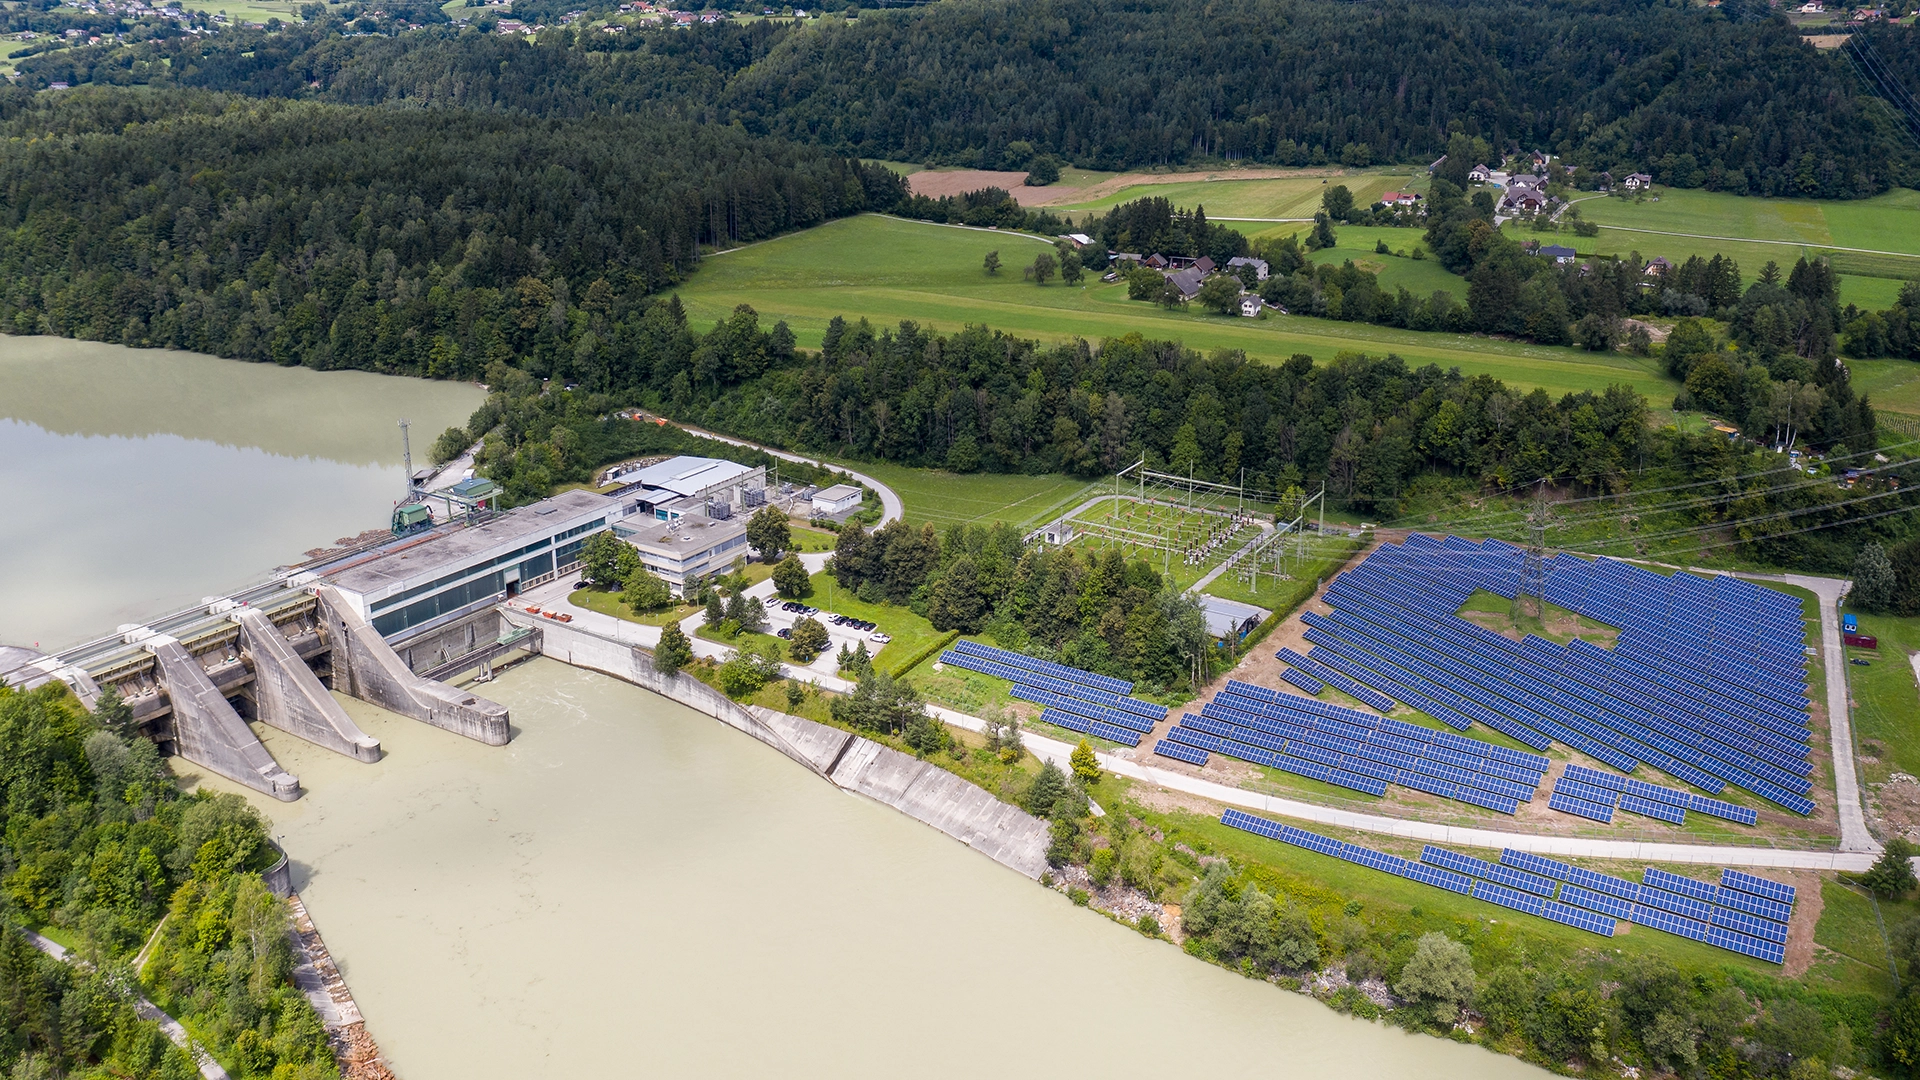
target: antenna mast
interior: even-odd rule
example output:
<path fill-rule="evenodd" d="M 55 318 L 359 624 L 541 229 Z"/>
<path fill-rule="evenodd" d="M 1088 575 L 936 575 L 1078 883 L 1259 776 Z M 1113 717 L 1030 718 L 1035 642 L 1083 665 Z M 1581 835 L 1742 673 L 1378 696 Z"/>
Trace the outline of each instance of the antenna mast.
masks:
<path fill-rule="evenodd" d="M 415 487 L 411 462 L 410 439 L 409 429 L 410 421 L 402 417 L 398 423 L 402 434 L 406 492 L 404 501 L 411 502 L 415 496 Z"/>

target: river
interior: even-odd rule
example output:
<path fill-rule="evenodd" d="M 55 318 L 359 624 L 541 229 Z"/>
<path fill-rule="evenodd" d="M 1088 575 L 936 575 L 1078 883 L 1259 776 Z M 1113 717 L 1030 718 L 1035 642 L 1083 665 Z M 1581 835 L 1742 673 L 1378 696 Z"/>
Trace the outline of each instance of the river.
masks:
<path fill-rule="evenodd" d="M 495 749 L 346 700 L 354 719 L 386 748 L 382 762 L 364 766 L 264 727 L 255 730 L 308 791 L 294 804 L 255 800 L 296 860 L 296 880 L 381 1045 L 404 1080 L 525 1080 L 595 1076 L 972 1077 L 992 1072 L 1408 1077 L 1488 1080 L 1541 1074 L 1506 1057 L 1339 1016 L 1311 1000 L 1209 966 L 1080 908 L 898 812 L 831 787 L 778 753 L 695 712 L 611 679 L 540 659 L 509 670 L 483 691 L 514 710 L 515 741 Z M 382 522 L 401 484 L 393 419 L 407 414 L 424 440 L 477 405 L 477 389 L 365 375 L 309 372 L 47 339 L 0 338 L 0 487 L 15 505 L 0 521 L 0 641 L 75 641 L 252 580 L 310 547 Z M 175 759 L 189 782 L 237 791 Z"/>

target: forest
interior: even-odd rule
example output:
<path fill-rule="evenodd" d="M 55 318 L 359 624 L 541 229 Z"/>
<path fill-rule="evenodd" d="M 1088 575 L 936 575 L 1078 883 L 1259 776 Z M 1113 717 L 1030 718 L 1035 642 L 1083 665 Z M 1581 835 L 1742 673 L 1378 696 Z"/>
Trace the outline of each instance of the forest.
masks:
<path fill-rule="evenodd" d="M 157 1004 L 182 1020 L 241 1076 L 294 1080 L 338 1080 L 333 1055 L 318 1016 L 292 983 L 287 907 L 268 892 L 258 872 L 275 859 L 263 819 L 237 795 L 183 794 L 152 741 L 133 730 L 131 709 L 109 691 L 89 714 L 59 682 L 27 692 L 0 688 L 0 974 L 0 1073 L 13 1077 L 97 1076 L 149 1080 L 195 1080 L 199 1069 L 153 1023 L 136 1017 L 127 964 L 164 918 L 165 926 L 140 974 Z M 85 969 L 41 955 L 16 931 L 24 925 L 75 943 Z"/>
<path fill-rule="evenodd" d="M 1428 161 L 1445 152 L 1449 135 L 1460 131 L 1496 145 L 1550 150 L 1592 170 L 1649 171 L 1664 185 L 1772 195 L 1866 196 L 1905 182 L 1916 152 L 1841 55 L 1810 49 L 1793 28 L 1757 0 L 1732 0 L 1710 9 L 1670 0 L 1553 0 L 1520 8 L 1484 0 L 1437 5 L 1391 0 L 1361 6 L 1317 0 L 1225 0 L 1202 8 L 1167 0 L 995 0 L 876 11 L 799 26 L 771 21 L 606 35 L 579 23 L 542 32 L 537 43 L 490 33 L 494 17 L 388 35 L 357 6 L 279 30 L 161 37 L 120 46 L 66 50 L 21 60 L 22 81 L 174 86 L 352 104 L 489 110 L 543 118 L 650 114 L 698 120 L 819 146 L 841 155 L 994 168 L 1026 168 L 1038 154 L 1101 170 L 1231 160 L 1291 165 Z M 1912 30 L 1884 30 L 1886 55 L 1912 57 Z"/>
<path fill-rule="evenodd" d="M 0 320 L 13 329 L 291 364 L 474 378 L 494 359 L 569 354 L 585 366 L 600 362 L 594 316 L 681 279 L 697 265 L 701 248 L 747 242 L 899 200 L 902 184 L 884 169 L 719 126 L 626 118 L 533 122 L 496 114 L 357 109 L 312 103 L 259 101 L 196 92 L 35 94 L 0 90 L 0 190 Z"/>

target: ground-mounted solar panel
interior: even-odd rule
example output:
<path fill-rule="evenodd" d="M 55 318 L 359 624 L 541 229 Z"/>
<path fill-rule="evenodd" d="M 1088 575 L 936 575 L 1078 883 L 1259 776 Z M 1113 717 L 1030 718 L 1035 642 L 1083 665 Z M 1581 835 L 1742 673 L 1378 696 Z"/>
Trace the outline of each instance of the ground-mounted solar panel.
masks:
<path fill-rule="evenodd" d="M 1206 751 L 1166 739 L 1162 739 L 1156 742 L 1153 753 L 1203 767 L 1208 764 L 1209 756 Z"/>
<path fill-rule="evenodd" d="M 1728 888 L 1748 893 L 1789 905 L 1795 903 L 1796 891 L 1793 886 L 1728 868 L 1722 871 L 1721 884 Z"/>
<path fill-rule="evenodd" d="M 1717 903 L 1719 889 L 1714 884 L 1675 874 L 1649 866 L 1643 873 L 1643 884 L 1668 892 L 1676 893 L 1710 905 Z"/>
<path fill-rule="evenodd" d="M 1612 937 L 1617 929 L 1615 919 L 1563 903 L 1547 899 L 1538 914 L 1545 918 L 1603 936 Z"/>
<path fill-rule="evenodd" d="M 1312 695 L 1317 696 L 1326 690 L 1325 684 L 1319 680 L 1299 670 L 1290 667 L 1282 671 L 1280 678 Z"/>
<path fill-rule="evenodd" d="M 1643 884 L 1638 899 L 1638 903 L 1702 922 L 1710 922 L 1714 906 L 1692 898 Z"/>
<path fill-rule="evenodd" d="M 1472 894 L 1475 898 L 1497 904 L 1501 906 L 1535 915 L 1541 914 L 1543 898 L 1485 880 L 1479 880 L 1472 885 Z"/>
<path fill-rule="evenodd" d="M 1783 923 L 1790 922 L 1793 906 L 1751 894 L 1723 887 L 1719 891 L 1715 902 L 1718 906 Z"/>
<path fill-rule="evenodd" d="M 1423 847 L 1420 857 L 1422 863 L 1441 867 L 1475 877 L 1486 877 L 1491 864 L 1485 861 L 1445 849 L 1428 845 Z"/>
<path fill-rule="evenodd" d="M 1644 904 L 1634 904 L 1631 922 L 1697 941 L 1706 941 L 1709 930 L 1714 929 L 1706 922 L 1681 916 Z"/>
<path fill-rule="evenodd" d="M 1789 928 L 1786 924 L 1721 907 L 1714 907 L 1710 915 L 1710 921 L 1716 926 L 1783 945 L 1789 937 Z"/>
<path fill-rule="evenodd" d="M 1753 809 L 1698 795 L 1690 795 L 1688 809 L 1697 812 L 1747 825 L 1755 825 L 1757 821 L 1757 812 Z"/>
<path fill-rule="evenodd" d="M 1409 863 L 1405 875 L 1410 879 L 1461 894 L 1471 894 L 1473 881 L 1465 875 L 1441 868 L 1417 863 Z"/>
<path fill-rule="evenodd" d="M 1085 717 L 1048 708 L 1043 710 L 1040 719 L 1047 723 L 1081 733 L 1087 733 L 1091 728 L 1093 721 Z"/>
<path fill-rule="evenodd" d="M 1134 730 L 1095 721 L 1090 724 L 1087 734 L 1131 747 L 1138 747 L 1142 734 Z"/>
<path fill-rule="evenodd" d="M 1659 802 L 1684 808 L 1689 804 L 1691 797 L 1687 792 L 1651 784 L 1638 780 L 1628 779 L 1624 788 L 1625 792 L 1652 801 Z"/>
<path fill-rule="evenodd" d="M 1568 879 L 1570 883 L 1590 890 L 1630 901 L 1637 901 L 1641 885 L 1621 878 L 1576 867 L 1572 869 Z"/>
<path fill-rule="evenodd" d="M 1630 901 L 1568 883 L 1562 887 L 1559 898 L 1562 902 L 1622 919 L 1631 919 L 1633 905 Z"/>
<path fill-rule="evenodd" d="M 1569 764 L 1562 773 L 1565 779 L 1575 780 L 1588 785 L 1619 791 L 1626 790 L 1626 779 L 1575 764 Z"/>
<path fill-rule="evenodd" d="M 1683 824 L 1686 812 L 1684 808 L 1648 799 L 1636 794 L 1623 794 L 1620 798 L 1618 809 L 1668 822 L 1674 824 Z"/>
<path fill-rule="evenodd" d="M 1285 828 L 1277 823 L 1234 809 L 1228 809 L 1223 812 L 1221 821 L 1224 825 L 1277 840 L 1284 839 Z"/>
<path fill-rule="evenodd" d="M 1708 944 L 1776 964 L 1783 964 L 1785 956 L 1784 944 L 1767 941 L 1716 926 L 1709 926 L 1704 939 Z"/>
<path fill-rule="evenodd" d="M 1508 849 L 1503 849 L 1500 856 L 1500 862 L 1504 865 L 1545 877 L 1560 881 L 1566 881 L 1574 870 L 1572 866 L 1531 853 Z"/>
<path fill-rule="evenodd" d="M 1553 879 L 1497 863 L 1489 864 L 1487 871 L 1481 876 L 1487 880 L 1542 897 L 1553 897 L 1559 884 Z"/>
<path fill-rule="evenodd" d="M 1564 777 L 1555 784 L 1554 793 L 1591 803 L 1612 807 L 1617 803 L 1621 793 L 1610 789 L 1600 788 Z"/>
<path fill-rule="evenodd" d="M 1577 798 L 1555 790 L 1550 796 L 1549 805 L 1551 809 L 1605 823 L 1610 823 L 1614 812 L 1614 807 Z"/>

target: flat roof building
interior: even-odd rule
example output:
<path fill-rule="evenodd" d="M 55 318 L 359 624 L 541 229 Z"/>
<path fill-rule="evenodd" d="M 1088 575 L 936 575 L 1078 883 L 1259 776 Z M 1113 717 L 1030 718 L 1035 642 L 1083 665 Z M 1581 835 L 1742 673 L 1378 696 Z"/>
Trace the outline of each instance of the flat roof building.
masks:
<path fill-rule="evenodd" d="M 578 551 L 588 535 L 605 528 L 620 517 L 620 504 L 611 498 L 584 491 L 569 491 L 476 524 L 451 524 L 397 541 L 381 549 L 320 573 L 383 636 L 389 638 L 461 616 L 578 567 Z"/>
<path fill-rule="evenodd" d="M 686 513 L 667 523 L 635 516 L 617 528 L 615 533 L 637 550 L 646 569 L 666 581 L 677 592 L 685 596 L 687 587 L 703 578 L 726 571 L 734 560 L 745 556 L 747 544 L 745 522 L 741 519 L 718 520 L 699 513 Z"/>
<path fill-rule="evenodd" d="M 833 516 L 851 511 L 860 505 L 863 491 L 857 486 L 845 484 L 837 484 L 814 493 L 811 497 L 813 513 L 824 516 Z"/>
<path fill-rule="evenodd" d="M 661 521 L 670 521 L 692 513 L 730 515 L 733 509 L 749 509 L 764 503 L 766 468 L 718 459 L 682 455 L 620 475 L 625 485 L 615 494 L 628 514 L 645 513 Z"/>

